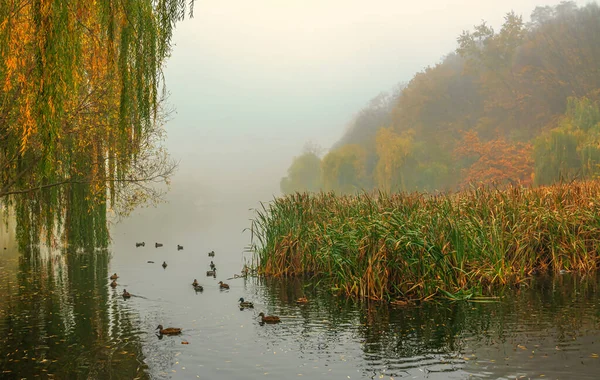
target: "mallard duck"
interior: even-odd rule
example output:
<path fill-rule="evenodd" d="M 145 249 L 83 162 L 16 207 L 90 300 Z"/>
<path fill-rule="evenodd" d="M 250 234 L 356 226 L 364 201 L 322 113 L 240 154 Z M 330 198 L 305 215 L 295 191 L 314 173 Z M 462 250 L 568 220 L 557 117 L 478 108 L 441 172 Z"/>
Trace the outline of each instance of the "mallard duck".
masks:
<path fill-rule="evenodd" d="M 183 250 L 183 246 L 179 245 L 177 245 L 177 250 L 180 251 L 178 250 Z"/>
<path fill-rule="evenodd" d="M 117 274 L 115 272 L 114 274 L 110 276 L 111 281 L 112 280 L 117 280 L 115 279 L 119 278 Z"/>
<path fill-rule="evenodd" d="M 244 301 L 244 298 L 240 298 L 239 301 L 239 306 L 243 308 L 252 308 L 254 307 L 252 302 L 246 301 Z"/>
<path fill-rule="evenodd" d="M 171 328 L 171 327 L 164 329 L 162 325 L 157 325 L 159 326 L 155 329 L 158 329 L 160 334 L 163 335 L 176 335 L 181 333 L 182 329 L 180 328 Z"/>
<path fill-rule="evenodd" d="M 207 277 L 208 276 L 216 276 L 216 268 L 214 269 L 206 272 Z"/>
<path fill-rule="evenodd" d="M 167 264 L 164 260 L 162 266 L 164 268 L 168 267 L 167 266 Z"/>
<path fill-rule="evenodd" d="M 198 284 L 197 279 L 194 279 L 193 284 L 192 282 L 192 286 L 197 286 L 199 283 Z"/>
<path fill-rule="evenodd" d="M 221 281 L 218 283 L 220 287 L 220 289 L 228 289 L 230 288 L 228 284 L 224 283 Z"/>
<path fill-rule="evenodd" d="M 114 288 L 117 287 L 118 284 L 117 284 L 116 280 L 113 280 L 110 284 L 110 286 Z"/>
<path fill-rule="evenodd" d="M 196 284 L 195 286 L 194 284 L 194 289 L 195 291 L 199 291 L 202 292 L 203 290 L 203 286 L 202 286 L 198 284 Z"/>
<path fill-rule="evenodd" d="M 215 265 L 212 260 L 210 263 L 210 266 L 211 270 L 215 270 Z"/>
<path fill-rule="evenodd" d="M 270 323 L 270 324 L 282 322 L 278 316 L 265 316 L 263 312 L 262 312 L 257 316 L 261 317 L 261 321 L 264 323 Z"/>
<path fill-rule="evenodd" d="M 215 253 L 216 252 L 212 251 L 208 253 L 209 258 L 210 257 L 214 257 L 215 255 Z"/>
<path fill-rule="evenodd" d="M 155 244 L 155 248 L 161 247 L 164 245 L 161 243 L 156 242 Z"/>
<path fill-rule="evenodd" d="M 130 298 L 131 296 L 131 295 L 125 288 L 123 291 L 122 297 L 123 295 L 123 298 Z"/>
<path fill-rule="evenodd" d="M 143 247 L 145 246 L 145 242 L 137 243 L 136 241 L 136 247 Z"/>
<path fill-rule="evenodd" d="M 308 303 L 308 299 L 305 297 L 300 297 L 302 298 L 298 298 L 296 301 L 297 304 L 304 304 Z"/>

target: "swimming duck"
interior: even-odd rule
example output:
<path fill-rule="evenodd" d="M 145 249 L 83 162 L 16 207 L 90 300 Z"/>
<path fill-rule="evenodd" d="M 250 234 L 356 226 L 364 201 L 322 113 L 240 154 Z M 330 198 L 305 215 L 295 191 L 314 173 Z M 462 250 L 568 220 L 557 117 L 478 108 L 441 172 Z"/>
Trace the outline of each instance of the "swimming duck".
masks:
<path fill-rule="evenodd" d="M 168 267 L 167 266 L 167 264 L 164 260 L 162 266 L 164 268 Z"/>
<path fill-rule="evenodd" d="M 194 290 L 196 291 L 200 291 L 201 293 L 204 289 L 202 288 L 204 287 L 198 284 L 196 284 L 195 286 L 194 284 Z"/>
<path fill-rule="evenodd" d="M 123 291 L 122 297 L 123 295 L 123 298 L 130 298 L 131 296 L 132 295 L 128 292 L 127 291 L 125 288 Z"/>
<path fill-rule="evenodd" d="M 197 279 L 194 279 L 193 284 L 192 282 L 192 286 L 197 286 L 199 283 L 198 284 Z"/>
<path fill-rule="evenodd" d="M 212 251 L 208 253 L 209 258 L 210 257 L 214 257 L 215 255 L 215 253 L 216 252 Z"/>
<path fill-rule="evenodd" d="M 212 260 L 210 263 L 210 266 L 211 270 L 215 270 L 215 265 Z"/>
<path fill-rule="evenodd" d="M 240 298 L 239 301 L 239 306 L 243 308 L 252 308 L 254 307 L 252 302 L 246 301 L 244 301 L 244 298 Z"/>
<path fill-rule="evenodd" d="M 216 276 L 216 268 L 214 269 L 206 272 L 207 277 L 208 276 Z"/>
<path fill-rule="evenodd" d="M 304 304 L 308 303 L 308 299 L 305 297 L 300 297 L 302 298 L 298 298 L 296 301 L 297 304 Z"/>
<path fill-rule="evenodd" d="M 221 280 L 219 283 L 220 289 L 228 289 L 230 288 L 228 284 L 224 283 Z"/>
<path fill-rule="evenodd" d="M 183 250 L 183 246 L 179 245 L 177 245 L 177 250 L 180 251 L 178 250 Z"/>
<path fill-rule="evenodd" d="M 161 247 L 164 245 L 161 243 L 156 242 L 155 244 L 155 248 Z"/>
<path fill-rule="evenodd" d="M 277 316 L 265 316 L 263 312 L 262 312 L 257 316 L 261 317 L 261 321 L 264 323 L 267 323 L 272 324 L 281 322 L 280 318 Z"/>
<path fill-rule="evenodd" d="M 136 242 L 136 247 L 143 247 L 145 246 L 145 242 L 141 242 L 141 243 Z"/>
<path fill-rule="evenodd" d="M 118 276 L 115 272 L 114 274 L 110 276 L 110 277 L 111 280 L 115 280 L 119 277 Z"/>
<path fill-rule="evenodd" d="M 115 288 L 118 284 L 117 285 L 116 280 L 113 280 L 110 285 L 111 287 Z"/>
<path fill-rule="evenodd" d="M 181 333 L 182 329 L 180 328 L 171 328 L 171 327 L 164 329 L 162 325 L 157 325 L 159 326 L 155 329 L 158 329 L 160 334 L 163 335 L 176 335 Z"/>

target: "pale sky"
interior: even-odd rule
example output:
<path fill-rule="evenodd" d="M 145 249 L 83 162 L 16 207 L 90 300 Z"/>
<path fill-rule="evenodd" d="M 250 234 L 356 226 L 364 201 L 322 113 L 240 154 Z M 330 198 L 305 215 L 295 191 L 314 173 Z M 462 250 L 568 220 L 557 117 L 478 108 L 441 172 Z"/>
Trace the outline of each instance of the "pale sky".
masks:
<path fill-rule="evenodd" d="M 221 0 L 196 0 L 195 17 L 179 24 L 175 34 L 175 45 L 165 71 L 167 86 L 171 93 L 170 102 L 178 112 L 167 126 L 168 147 L 173 156 L 181 161 L 179 173 L 173 178 L 173 187 L 188 185 L 189 179 L 199 184 L 194 191 L 205 196 L 227 198 L 268 199 L 279 192 L 279 179 L 284 175 L 294 156 L 299 154 L 306 141 L 314 140 L 326 149 L 341 137 L 348 121 L 374 96 L 412 78 L 415 73 L 440 61 L 443 56 L 456 48 L 456 39 L 462 31 L 485 20 L 498 31 L 506 13 L 513 10 L 527 21 L 535 5 L 556 5 L 559 1 L 503 0 L 404 1 L 400 0 L 261 0 L 243 1 Z M 577 1 L 581 6 L 589 1 Z"/>

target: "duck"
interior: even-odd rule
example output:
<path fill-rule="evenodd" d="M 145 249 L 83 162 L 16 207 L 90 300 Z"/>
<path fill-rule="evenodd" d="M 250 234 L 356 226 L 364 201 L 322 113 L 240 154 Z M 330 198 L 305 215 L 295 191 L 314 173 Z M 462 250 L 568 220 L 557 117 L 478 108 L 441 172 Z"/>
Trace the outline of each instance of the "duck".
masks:
<path fill-rule="evenodd" d="M 112 280 L 117 280 L 115 279 L 119 278 L 117 274 L 115 272 L 114 274 L 110 276 L 111 281 Z"/>
<path fill-rule="evenodd" d="M 162 266 L 164 268 L 168 267 L 167 266 L 167 264 L 164 260 Z"/>
<path fill-rule="evenodd" d="M 264 316 L 266 315 L 262 312 L 257 316 L 261 317 L 261 321 L 264 323 L 267 323 L 272 324 L 281 322 L 280 318 L 277 316 Z"/>
<path fill-rule="evenodd" d="M 215 269 L 206 272 L 206 275 L 209 276 L 216 276 L 216 268 L 213 268 Z"/>
<path fill-rule="evenodd" d="M 147 263 L 154 263 L 154 261 L 147 261 Z"/>
<path fill-rule="evenodd" d="M 228 284 L 224 283 L 221 281 L 218 283 L 220 287 L 220 289 L 228 289 L 230 288 Z"/>
<path fill-rule="evenodd" d="M 117 287 L 118 284 L 117 284 L 116 280 L 113 280 L 110 284 L 110 286 L 114 288 Z"/>
<path fill-rule="evenodd" d="M 215 253 L 216 252 L 212 251 L 208 253 L 209 258 L 210 257 L 214 257 L 215 255 Z"/>
<path fill-rule="evenodd" d="M 180 251 L 178 250 L 183 250 L 183 246 L 179 245 L 177 245 L 177 250 Z"/>
<path fill-rule="evenodd" d="M 307 298 L 305 297 L 300 297 L 302 298 L 298 298 L 296 301 L 297 304 L 305 304 L 309 302 Z"/>
<path fill-rule="evenodd" d="M 161 247 L 164 245 L 161 243 L 156 242 L 155 244 L 155 248 Z"/>
<path fill-rule="evenodd" d="M 136 242 L 135 246 L 138 247 L 143 247 L 145 246 L 145 242 L 141 242 L 141 243 Z"/>
<path fill-rule="evenodd" d="M 193 281 L 192 286 L 196 286 L 200 284 L 197 282 L 197 279 L 193 279 L 195 280 Z"/>
<path fill-rule="evenodd" d="M 211 270 L 215 270 L 215 265 L 212 260 L 210 263 L 210 266 Z"/>
<path fill-rule="evenodd" d="M 155 329 L 158 329 L 160 334 L 163 335 L 176 335 L 181 333 L 182 329 L 180 328 L 174 328 L 170 327 L 165 329 L 162 325 L 157 325 L 159 326 Z"/>
<path fill-rule="evenodd" d="M 252 308 L 254 307 L 252 302 L 246 301 L 244 301 L 244 298 L 240 298 L 238 302 L 239 302 L 239 306 L 243 308 Z"/>
<path fill-rule="evenodd" d="M 194 290 L 198 292 L 198 291 L 202 292 L 204 289 L 202 288 L 204 287 L 198 284 L 197 284 L 195 285 L 194 286 Z"/>
<path fill-rule="evenodd" d="M 131 296 L 131 295 L 125 288 L 123 291 L 122 297 L 123 295 L 123 298 L 130 298 Z"/>

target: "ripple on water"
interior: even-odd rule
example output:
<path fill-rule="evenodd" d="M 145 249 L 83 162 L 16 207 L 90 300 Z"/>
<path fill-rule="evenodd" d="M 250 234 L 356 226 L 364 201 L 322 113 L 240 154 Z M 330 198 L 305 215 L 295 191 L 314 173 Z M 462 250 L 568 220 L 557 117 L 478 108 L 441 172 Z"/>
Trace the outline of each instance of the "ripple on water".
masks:
<path fill-rule="evenodd" d="M 554 378 L 596 378 L 600 368 L 597 347 L 600 337 L 599 330 L 597 280 L 584 282 L 561 277 L 559 286 L 550 286 L 542 281 L 530 289 L 509 294 L 502 302 L 484 304 L 462 303 L 429 303 L 414 307 L 392 308 L 380 303 L 365 303 L 334 296 L 314 285 L 297 280 L 268 281 L 237 279 L 229 280 L 230 291 L 220 292 L 216 283 L 232 275 L 207 278 L 200 276 L 209 261 L 188 251 L 173 253 L 166 271 L 159 265 L 146 265 L 147 260 L 162 262 L 161 252 L 136 252 L 143 267 L 129 264 L 136 257 L 127 255 L 127 266 L 115 254 L 110 269 L 108 259 L 98 256 L 93 263 L 86 257 L 75 257 L 50 265 L 0 259 L 0 350 L 4 369 L 26 377 L 33 377 L 44 370 L 58 378 L 89 377 L 125 379 L 146 376 L 159 379 L 216 378 L 254 379 L 260 377 L 286 378 L 299 375 L 312 378 L 421 378 L 436 379 L 541 377 Z M 181 335 L 160 337 L 155 334 L 157 325 L 184 328 Z M 260 311 L 283 318 L 281 324 L 260 326 L 258 315 Z M 118 272 L 120 285 L 115 289 L 108 287 L 107 273 Z M 222 272 L 234 273 L 240 264 L 232 260 L 231 264 L 218 262 Z M 200 279 L 206 289 L 198 294 L 189 286 L 194 277 Z M 255 308 L 239 311 L 239 296 L 255 303 Z M 125 286 L 134 296 L 126 300 L 119 296 Z M 301 296 L 309 297 L 309 304 L 300 306 L 294 303 Z M 216 259 L 227 260 L 224 254 Z"/>

